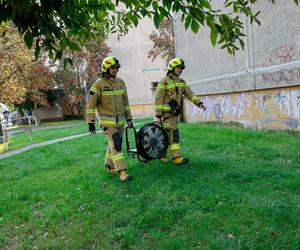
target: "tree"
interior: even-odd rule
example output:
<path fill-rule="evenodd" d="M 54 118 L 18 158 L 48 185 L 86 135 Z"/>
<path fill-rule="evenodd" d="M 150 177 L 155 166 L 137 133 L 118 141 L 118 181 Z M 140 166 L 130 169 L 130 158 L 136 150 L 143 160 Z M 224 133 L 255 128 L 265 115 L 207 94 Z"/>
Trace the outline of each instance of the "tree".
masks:
<path fill-rule="evenodd" d="M 21 1 L 9 0 L 2 0 L 0 3 L 0 22 L 13 21 L 24 40 L 28 48 L 32 47 L 34 42 L 36 59 L 39 55 L 42 47 L 48 52 L 50 58 L 61 59 L 62 55 L 66 48 L 76 51 L 80 51 L 79 43 L 93 39 L 95 31 L 103 30 L 107 33 L 114 32 L 126 33 L 131 26 L 137 26 L 139 21 L 146 16 L 152 19 L 157 28 L 164 18 L 170 18 L 173 13 L 181 13 L 181 20 L 184 24 L 186 29 L 191 28 L 193 32 L 197 33 L 201 25 L 210 27 L 210 37 L 212 45 L 220 44 L 221 48 L 226 48 L 229 53 L 233 53 L 238 49 L 237 44 L 244 48 L 243 35 L 243 22 L 240 14 L 244 14 L 250 18 L 251 22 L 255 21 L 259 23 L 258 16 L 260 11 L 254 12 L 251 5 L 256 3 L 259 0 L 224 0 L 225 11 L 215 10 L 211 5 L 211 0 L 130 0 L 102 1 L 92 0 L 88 1 L 66 0 L 25 0 Z M 293 0 L 297 5 L 299 0 Z M 276 0 L 267 0 L 274 3 Z M 65 62 L 70 62 L 67 58 Z"/>
<path fill-rule="evenodd" d="M 28 100 L 40 105 L 47 105 L 46 92 L 53 87 L 52 82 L 52 73 L 48 66 L 46 66 L 46 61 L 45 57 L 41 57 L 38 61 L 33 62 L 33 57 L 22 41 L 15 27 L 11 24 L 0 24 L 0 32 L 7 35 L 0 37 L 0 69 L 1 67 L 0 76 L 0 101 L 8 105 L 20 104 Z"/>
<path fill-rule="evenodd" d="M 32 62 L 30 65 L 30 71 L 29 71 L 27 76 L 26 77 L 26 100 L 29 100 L 38 105 L 45 106 L 49 106 L 49 104 L 47 98 L 47 92 L 53 89 L 54 88 L 53 77 L 53 73 L 49 67 L 45 65 L 45 61 L 40 60 L 36 62 Z"/>
<path fill-rule="evenodd" d="M 158 56 L 165 60 L 167 62 L 168 62 L 177 55 L 175 55 L 174 33 L 173 23 L 172 19 L 167 19 L 167 18 L 162 21 L 157 30 L 152 32 L 149 37 L 153 42 L 153 46 L 151 50 L 148 51 L 148 58 L 152 58 L 153 62 Z"/>
<path fill-rule="evenodd" d="M 88 89 L 90 88 L 94 81 L 98 78 L 101 71 L 101 64 L 103 60 L 108 54 L 110 51 L 110 49 L 103 40 L 104 40 L 103 36 L 99 35 L 92 41 L 88 43 L 82 48 L 81 52 L 73 52 L 69 50 L 66 50 L 65 54 L 59 62 L 55 71 L 55 83 L 57 87 L 61 90 L 60 95 L 60 99 L 63 103 L 63 104 L 73 116 L 75 115 L 82 115 L 85 106 L 84 99 Z M 72 59 L 72 65 L 66 69 L 64 69 L 64 57 Z M 75 111 L 79 112 L 76 114 Z"/>
<path fill-rule="evenodd" d="M 8 105 L 12 105 L 15 103 L 20 103 L 25 100 L 26 92 L 25 82 L 23 80 L 23 75 L 29 70 L 28 66 L 31 59 L 28 49 L 24 45 L 21 40 L 18 34 L 12 25 L 0 24 L 0 33 L 6 33 L 5 37 L 0 37 L 0 69 L 1 67 L 0 76 L 0 101 Z"/>

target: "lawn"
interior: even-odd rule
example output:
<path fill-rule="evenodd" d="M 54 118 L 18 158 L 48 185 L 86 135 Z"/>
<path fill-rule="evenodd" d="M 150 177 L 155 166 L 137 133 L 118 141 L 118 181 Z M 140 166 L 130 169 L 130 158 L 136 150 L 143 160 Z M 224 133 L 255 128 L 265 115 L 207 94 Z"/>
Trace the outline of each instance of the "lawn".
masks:
<path fill-rule="evenodd" d="M 164 164 L 157 161 L 150 162 L 145 165 L 127 157 L 128 170 L 134 177 L 133 181 L 125 184 L 120 182 L 117 176 L 109 175 L 103 167 L 103 159 L 107 145 L 103 135 L 97 134 L 36 149 L 0 161 L 0 249 L 12 248 L 39 249 L 200 249 L 300 249 L 300 134 L 284 132 L 256 131 L 201 124 L 180 124 L 182 153 L 191 159 L 184 167 L 176 167 L 172 163 Z"/>
<path fill-rule="evenodd" d="M 76 120 L 76 121 L 55 122 L 43 124 L 39 128 L 43 130 L 32 130 L 32 143 L 37 143 L 41 142 L 60 138 L 75 135 L 86 133 L 88 132 L 88 127 L 85 121 Z M 30 144 L 29 132 L 26 131 L 21 133 L 9 136 L 9 142 L 8 149 L 13 150 Z M 151 119 L 149 118 L 138 118 L 133 120 L 136 124 Z M 56 128 L 50 128 L 53 126 L 59 126 Z M 49 128 L 45 128 L 45 125 L 50 126 Z M 101 130 L 98 126 L 96 130 Z"/>

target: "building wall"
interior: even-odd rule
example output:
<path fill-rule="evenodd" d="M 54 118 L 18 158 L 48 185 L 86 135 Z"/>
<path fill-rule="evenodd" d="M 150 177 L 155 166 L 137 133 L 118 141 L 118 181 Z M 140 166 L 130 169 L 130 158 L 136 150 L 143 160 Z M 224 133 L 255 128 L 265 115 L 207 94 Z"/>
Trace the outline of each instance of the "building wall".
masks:
<path fill-rule="evenodd" d="M 111 54 L 120 60 L 121 66 L 118 76 L 122 78 L 125 82 L 128 90 L 129 100 L 132 110 L 133 115 L 140 116 L 152 115 L 152 108 L 148 107 L 152 105 L 152 99 L 151 82 L 159 81 L 165 74 L 165 63 L 162 59 L 158 58 L 153 62 L 147 56 L 148 51 L 152 48 L 153 42 L 149 39 L 149 35 L 155 30 L 153 23 L 150 19 L 144 18 L 139 24 L 137 28 L 132 28 L 127 35 L 123 36 L 118 39 L 116 35 L 111 35 L 108 40 L 108 44 L 111 48 L 112 52 Z"/>
<path fill-rule="evenodd" d="M 190 122 L 196 122 L 217 121 L 226 122 L 233 121 L 241 123 L 247 128 L 262 129 L 290 129 L 300 131 L 300 86 L 289 87 L 273 89 L 257 90 L 251 91 L 202 96 L 202 100 L 204 101 L 206 107 L 206 111 L 203 111 L 186 99 L 184 105 L 184 115 L 186 120 Z"/>
<path fill-rule="evenodd" d="M 270 127 L 275 128 L 292 128 L 299 127 L 299 102 L 296 102 L 300 84 L 300 30 L 298 26 L 300 19 L 300 7 L 296 6 L 292 0 L 284 0 L 272 4 L 267 1 L 259 1 L 255 6 L 255 10 L 261 10 L 261 27 L 255 23 L 251 24 L 244 16 L 245 26 L 245 50 L 237 52 L 234 57 L 218 47 L 213 48 L 209 39 L 209 29 L 201 27 L 198 34 L 194 34 L 190 31 L 185 31 L 183 26 L 180 22 L 180 15 L 175 20 L 175 31 L 176 51 L 177 55 L 185 59 L 187 67 L 183 74 L 183 78 L 188 82 L 196 94 L 203 96 L 209 106 L 213 103 L 217 106 L 208 110 L 220 108 L 225 120 L 231 120 L 239 121 L 249 127 L 258 128 Z M 241 116 L 232 115 L 225 104 L 229 99 L 231 104 L 238 103 L 241 99 L 248 100 L 243 115 L 247 114 L 251 119 Z M 278 110 L 276 95 L 287 92 L 286 99 L 292 103 L 283 105 L 281 109 L 290 107 L 290 113 L 284 118 L 294 122 L 283 122 L 283 110 Z M 258 116 L 249 114 L 257 111 L 261 104 L 257 104 L 257 98 L 267 98 L 267 101 L 260 102 L 269 110 L 274 110 L 271 119 L 269 113 L 260 111 Z M 213 120 L 212 111 L 207 111 L 204 116 L 193 118 L 190 114 L 186 115 L 187 121 L 202 120 Z M 222 9 L 223 1 L 212 1 L 217 8 Z M 191 109 L 187 103 L 187 110 Z M 294 119 L 298 121 L 296 127 Z M 253 119 L 257 119 L 256 123 Z"/>

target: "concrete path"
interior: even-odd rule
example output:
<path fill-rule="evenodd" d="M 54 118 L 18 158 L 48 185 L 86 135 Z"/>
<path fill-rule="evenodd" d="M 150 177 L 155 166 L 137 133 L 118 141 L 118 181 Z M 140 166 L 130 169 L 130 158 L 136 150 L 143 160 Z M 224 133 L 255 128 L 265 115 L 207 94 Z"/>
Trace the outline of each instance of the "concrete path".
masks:
<path fill-rule="evenodd" d="M 43 142 L 31 144 L 15 150 L 6 152 L 7 153 L 0 154 L 0 159 L 3 159 L 11 156 L 14 155 L 22 153 L 34 148 L 40 147 L 52 144 L 63 141 L 71 140 L 77 138 L 83 137 L 91 134 L 89 133 L 85 133 L 83 134 L 76 135 L 60 138 L 51 140 Z M 100 133 L 99 131 L 98 133 Z"/>

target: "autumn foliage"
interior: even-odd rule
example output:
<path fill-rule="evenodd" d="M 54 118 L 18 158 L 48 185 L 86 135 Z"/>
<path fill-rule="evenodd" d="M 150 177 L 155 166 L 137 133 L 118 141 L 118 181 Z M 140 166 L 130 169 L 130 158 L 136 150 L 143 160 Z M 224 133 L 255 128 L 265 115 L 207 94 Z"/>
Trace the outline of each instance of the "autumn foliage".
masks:
<path fill-rule="evenodd" d="M 174 30 L 173 23 L 172 19 L 164 19 L 159 26 L 157 30 L 152 32 L 149 37 L 152 42 L 153 42 L 153 46 L 151 50 L 148 53 L 148 58 L 151 58 L 153 62 L 158 56 L 167 62 L 171 60 L 171 59 L 175 57 L 174 35 Z"/>
<path fill-rule="evenodd" d="M 3 24 L 0 25 L 0 33 L 5 35 L 0 37 L 0 69 L 1 67 L 0 76 L 0 101 L 8 105 L 20 104 L 28 100 L 32 101 L 37 104 L 46 106 L 47 104 L 48 106 L 46 92 L 53 88 L 52 79 L 52 72 L 45 64 L 45 60 L 41 59 L 34 61 L 32 54 L 24 44 L 14 26 L 10 24 Z"/>

